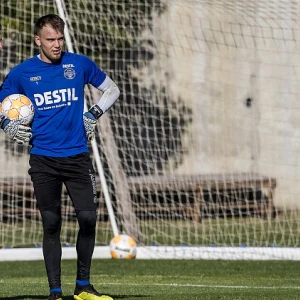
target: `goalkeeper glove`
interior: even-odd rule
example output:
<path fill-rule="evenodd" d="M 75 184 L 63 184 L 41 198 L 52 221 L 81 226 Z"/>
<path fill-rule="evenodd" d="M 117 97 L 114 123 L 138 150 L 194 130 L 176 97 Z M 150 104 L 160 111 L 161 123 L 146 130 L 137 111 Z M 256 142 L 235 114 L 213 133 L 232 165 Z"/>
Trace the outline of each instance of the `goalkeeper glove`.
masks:
<path fill-rule="evenodd" d="M 94 139 L 95 135 L 95 130 L 96 124 L 98 119 L 102 116 L 103 112 L 100 107 L 96 104 L 95 104 L 87 111 L 89 112 L 85 112 L 83 116 L 84 125 L 86 133 L 87 139 L 90 141 Z"/>
<path fill-rule="evenodd" d="M 21 120 L 15 119 L 17 120 L 11 120 L 2 115 L 0 115 L 0 128 L 2 128 L 8 137 L 19 144 L 19 145 L 23 145 L 30 140 L 30 139 L 32 135 L 30 126 L 26 126 L 21 124 Z"/>

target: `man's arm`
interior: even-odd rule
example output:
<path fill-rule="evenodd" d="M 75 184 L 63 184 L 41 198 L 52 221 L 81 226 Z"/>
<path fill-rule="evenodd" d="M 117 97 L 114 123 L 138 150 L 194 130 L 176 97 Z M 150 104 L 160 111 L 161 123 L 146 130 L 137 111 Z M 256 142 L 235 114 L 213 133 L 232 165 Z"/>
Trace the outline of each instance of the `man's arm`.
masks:
<path fill-rule="evenodd" d="M 22 145 L 29 142 L 30 138 L 32 137 L 31 128 L 22 124 L 22 121 L 17 119 L 13 120 L 9 119 L 6 115 L 0 112 L 0 127 L 10 139 L 16 142 L 20 145 Z M 20 78 L 20 70 L 15 67 L 9 73 L 5 78 L 0 88 L 0 103 L 8 96 L 14 94 L 22 94 L 18 85 L 18 81 L 13 78 Z"/>
<path fill-rule="evenodd" d="M 90 108 L 88 112 L 84 113 L 84 124 L 88 140 L 92 140 L 94 137 L 94 132 L 97 120 L 108 110 L 110 109 L 112 105 L 116 102 L 120 94 L 120 90 L 110 77 L 106 76 L 106 77 L 102 84 L 97 88 L 103 92 L 102 96 L 99 101 Z"/>
<path fill-rule="evenodd" d="M 21 120 L 17 119 L 15 120 L 11 120 L 0 114 L 0 127 L 6 134 L 9 138 L 16 142 L 20 145 L 23 145 L 29 141 L 32 135 L 30 126 L 21 125 Z"/>

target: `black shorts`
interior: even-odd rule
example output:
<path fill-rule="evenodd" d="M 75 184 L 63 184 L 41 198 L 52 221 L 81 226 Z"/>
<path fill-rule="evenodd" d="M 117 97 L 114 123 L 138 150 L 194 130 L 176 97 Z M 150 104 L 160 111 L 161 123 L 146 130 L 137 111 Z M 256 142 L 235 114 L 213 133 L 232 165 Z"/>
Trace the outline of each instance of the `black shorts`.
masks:
<path fill-rule="evenodd" d="M 96 210 L 98 201 L 95 174 L 89 153 L 82 153 L 80 154 L 68 157 L 50 157 L 35 155 L 31 154 L 29 162 L 30 168 L 28 172 L 31 177 L 38 206 L 40 210 L 46 210 L 50 208 L 61 206 L 62 188 L 64 183 L 67 192 L 71 199 L 76 210 Z"/>

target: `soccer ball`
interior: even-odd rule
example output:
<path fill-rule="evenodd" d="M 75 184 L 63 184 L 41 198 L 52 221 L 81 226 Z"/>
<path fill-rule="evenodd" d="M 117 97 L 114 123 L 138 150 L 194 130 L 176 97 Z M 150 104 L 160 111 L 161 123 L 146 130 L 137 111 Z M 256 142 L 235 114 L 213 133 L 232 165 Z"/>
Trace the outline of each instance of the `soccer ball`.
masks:
<path fill-rule="evenodd" d="M 34 107 L 30 99 L 24 95 L 18 94 L 13 94 L 11 95 L 6 97 L 0 104 L 0 113 L 2 114 L 9 119 L 13 120 L 16 119 L 20 119 L 22 124 L 24 125 L 28 125 L 32 122 L 34 115 Z"/>
<path fill-rule="evenodd" d="M 121 234 L 116 236 L 111 240 L 110 245 L 110 253 L 112 258 L 115 259 L 132 259 L 136 257 L 136 244 L 135 240 L 131 237 L 125 234 Z"/>

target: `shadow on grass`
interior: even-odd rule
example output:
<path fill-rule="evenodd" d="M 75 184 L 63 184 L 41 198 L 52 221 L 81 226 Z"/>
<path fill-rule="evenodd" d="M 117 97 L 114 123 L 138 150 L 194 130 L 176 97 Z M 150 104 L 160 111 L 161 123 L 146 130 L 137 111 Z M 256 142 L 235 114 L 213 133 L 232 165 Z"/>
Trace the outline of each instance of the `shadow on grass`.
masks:
<path fill-rule="evenodd" d="M 18 296 L 4 297 L 0 297 L 0 300 L 34 300 L 32 299 L 39 300 L 43 300 L 47 299 L 48 295 L 22 295 Z M 116 296 L 112 295 L 108 295 L 110 296 L 114 299 L 131 299 L 136 298 L 149 297 L 149 295 L 120 295 Z M 73 296 L 63 296 L 63 300 L 74 300 Z"/>

